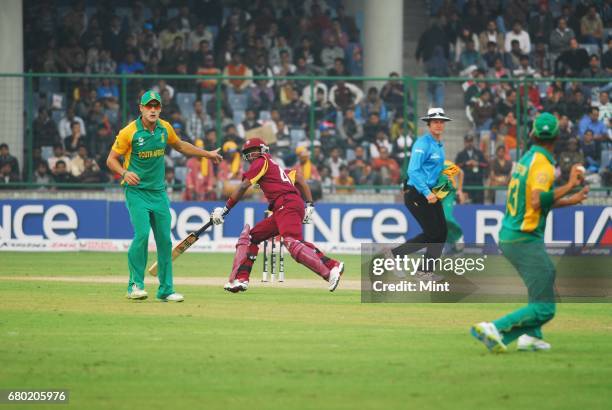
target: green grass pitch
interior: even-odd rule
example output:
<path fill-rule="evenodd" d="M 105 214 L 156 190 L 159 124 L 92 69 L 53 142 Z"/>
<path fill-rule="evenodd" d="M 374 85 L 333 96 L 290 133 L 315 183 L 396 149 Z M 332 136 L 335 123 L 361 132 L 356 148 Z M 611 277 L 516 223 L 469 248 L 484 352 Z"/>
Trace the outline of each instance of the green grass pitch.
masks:
<path fill-rule="evenodd" d="M 308 289 L 259 287 L 237 295 L 224 292 L 220 286 L 181 286 L 176 289 L 187 296 L 184 304 L 166 304 L 155 301 L 131 302 L 125 299 L 125 282 L 113 284 L 73 282 L 31 281 L 6 277 L 47 276 L 92 276 L 126 278 L 126 253 L 0 253 L 0 389 L 70 388 L 70 408 L 83 409 L 370 409 L 498 409 L 607 409 L 611 407 L 610 384 L 612 377 L 612 304 L 559 304 L 557 317 L 544 331 L 554 350 L 544 353 L 512 353 L 492 356 L 468 334 L 473 322 L 492 319 L 519 305 L 510 304 L 361 304 L 359 291 L 341 289 L 330 295 L 323 282 L 321 289 Z M 175 262 L 176 277 L 227 276 L 232 254 L 186 254 Z M 315 278 L 286 258 L 287 278 Z M 359 279 L 359 257 L 346 257 L 348 279 Z M 18 409 L 56 409 L 64 406 L 35 404 L 12 406 Z M 258 259 L 254 280 L 260 280 L 261 263 Z"/>

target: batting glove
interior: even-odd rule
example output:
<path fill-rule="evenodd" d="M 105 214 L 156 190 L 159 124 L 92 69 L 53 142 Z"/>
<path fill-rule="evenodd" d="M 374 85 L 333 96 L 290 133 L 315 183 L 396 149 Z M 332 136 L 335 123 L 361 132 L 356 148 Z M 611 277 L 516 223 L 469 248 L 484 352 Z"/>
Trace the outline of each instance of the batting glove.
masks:
<path fill-rule="evenodd" d="M 305 224 L 310 224 L 314 211 L 314 207 L 313 203 L 309 202 L 306 203 L 306 204 L 304 217 L 302 223 Z"/>
<path fill-rule="evenodd" d="M 213 211 L 211 215 L 211 219 L 213 223 L 213 224 L 218 225 L 223 223 L 224 221 L 224 216 L 230 211 L 225 207 L 218 207 L 213 210 Z"/>

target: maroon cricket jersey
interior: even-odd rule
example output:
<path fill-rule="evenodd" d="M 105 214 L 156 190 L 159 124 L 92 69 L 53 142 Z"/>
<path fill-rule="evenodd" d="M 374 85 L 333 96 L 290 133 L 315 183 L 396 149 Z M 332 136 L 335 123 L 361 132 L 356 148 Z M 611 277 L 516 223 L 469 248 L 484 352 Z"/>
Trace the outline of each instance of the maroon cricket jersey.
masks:
<path fill-rule="evenodd" d="M 244 174 L 243 179 L 248 179 L 253 184 L 258 184 L 263 192 L 269 203 L 273 204 L 277 198 L 286 194 L 293 194 L 300 195 L 298 191 L 289 177 L 271 158 L 269 154 L 263 154 L 252 162 L 247 172 Z"/>

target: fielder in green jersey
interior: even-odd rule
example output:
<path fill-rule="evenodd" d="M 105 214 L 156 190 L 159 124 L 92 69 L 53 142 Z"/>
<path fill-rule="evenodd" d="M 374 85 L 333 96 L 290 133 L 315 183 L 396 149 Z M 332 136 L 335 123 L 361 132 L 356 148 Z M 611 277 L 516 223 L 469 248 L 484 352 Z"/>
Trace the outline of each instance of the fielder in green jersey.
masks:
<path fill-rule="evenodd" d="M 553 188 L 555 162 L 553 158 L 554 146 L 559 130 L 558 119 L 549 113 L 542 113 L 535 120 L 532 135 L 534 144 L 519 161 L 513 173 L 508 188 L 506 210 L 499 236 L 500 247 L 504 255 L 518 271 L 528 290 L 528 305 L 494 321 L 478 323 L 471 328 L 472 335 L 484 343 L 489 350 L 497 353 L 507 351 L 507 345 L 518 338 L 518 350 L 549 350 L 551 345 L 543 340 L 542 326 L 555 316 L 555 297 L 554 292 L 555 268 L 546 251 L 544 241 L 544 234 L 547 215 L 552 208 L 578 204 L 585 200 L 589 189 L 585 187 L 569 197 L 564 197 L 575 187 L 581 184 L 584 170 L 579 163 L 572 167 L 568 183 L 558 188 Z"/>
<path fill-rule="evenodd" d="M 217 163 L 222 160 L 217 151 L 206 151 L 178 138 L 172 126 L 167 122 L 159 118 L 161 111 L 161 98 L 156 91 L 147 91 L 141 96 L 140 107 L 141 116 L 121 130 L 117 136 L 107 159 L 108 169 L 122 176 L 122 184 L 125 188 L 126 203 L 134 230 L 134 238 L 128 251 L 129 280 L 127 298 L 132 299 L 146 299 L 148 295 L 144 288 L 144 272 L 147 264 L 149 231 L 152 227 L 158 254 L 158 275 L 160 285 L 156 297 L 163 301 L 172 301 L 179 302 L 184 300 L 182 295 L 174 291 L 173 284 L 171 252 L 172 248 L 170 231 L 171 225 L 170 207 L 164 179 L 165 173 L 164 152 L 168 145 L 185 155 L 208 158 Z"/>
<path fill-rule="evenodd" d="M 453 215 L 455 205 L 458 198 L 461 203 L 464 197 L 463 190 L 463 183 L 464 173 L 458 166 L 451 161 L 445 160 L 442 174 L 447 176 L 451 183 L 451 187 L 447 195 L 441 199 L 448 230 L 445 247 L 448 253 L 452 253 L 461 252 L 463 244 L 458 242 L 464 234 L 461 227 Z"/>

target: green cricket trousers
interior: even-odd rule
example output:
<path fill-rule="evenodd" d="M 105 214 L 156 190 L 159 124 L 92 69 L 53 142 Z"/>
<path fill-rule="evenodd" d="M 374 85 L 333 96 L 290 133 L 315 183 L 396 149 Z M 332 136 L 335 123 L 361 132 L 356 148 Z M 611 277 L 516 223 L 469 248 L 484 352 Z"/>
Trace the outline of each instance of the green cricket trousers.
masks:
<path fill-rule="evenodd" d="M 158 277 L 160 285 L 157 294 L 157 298 L 164 298 L 173 293 L 173 278 L 171 252 L 172 254 L 170 205 L 167 193 L 163 190 L 157 191 L 127 187 L 125 190 L 126 204 L 134 231 L 134 236 L 128 251 L 128 263 L 130 275 L 129 279 L 128 292 L 134 283 L 144 290 L 144 276 L 147 263 L 148 251 L 148 241 L 150 228 L 153 232 L 157 249 Z"/>
<path fill-rule="evenodd" d="M 446 197 L 441 200 L 442 204 L 446 221 L 448 231 L 447 232 L 447 236 L 446 243 L 453 244 L 453 245 L 463 236 L 463 232 L 461 227 L 456 220 L 453 214 L 453 209 L 456 202 L 456 191 L 451 191 Z"/>
<path fill-rule="evenodd" d="M 555 268 L 545 249 L 544 242 L 513 243 L 501 241 L 500 247 L 504 255 L 518 271 L 528 290 L 528 305 L 492 322 L 503 336 L 503 341 L 506 345 L 524 334 L 543 339 L 541 326 L 553 318 L 556 310 L 554 285 L 555 279 Z"/>

